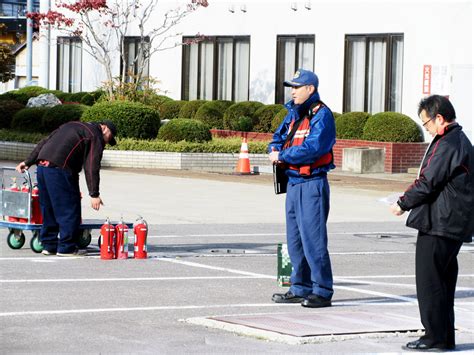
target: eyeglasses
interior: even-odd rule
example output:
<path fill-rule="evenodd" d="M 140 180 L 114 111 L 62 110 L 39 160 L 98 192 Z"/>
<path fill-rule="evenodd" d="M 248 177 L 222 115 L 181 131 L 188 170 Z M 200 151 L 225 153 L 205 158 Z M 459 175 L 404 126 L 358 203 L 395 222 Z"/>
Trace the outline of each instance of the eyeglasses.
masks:
<path fill-rule="evenodd" d="M 422 123 L 422 125 L 423 127 L 427 125 L 425 124 L 428 124 L 431 120 L 430 119 Z"/>

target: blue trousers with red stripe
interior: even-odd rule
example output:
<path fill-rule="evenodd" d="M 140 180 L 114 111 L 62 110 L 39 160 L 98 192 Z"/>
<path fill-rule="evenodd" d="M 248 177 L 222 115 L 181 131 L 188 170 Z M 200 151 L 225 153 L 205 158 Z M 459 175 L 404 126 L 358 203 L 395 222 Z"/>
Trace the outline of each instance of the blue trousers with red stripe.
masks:
<path fill-rule="evenodd" d="M 39 192 L 40 205 L 43 216 L 43 224 L 40 233 L 40 240 L 44 249 L 52 252 L 69 253 L 74 252 L 77 248 L 77 243 L 79 235 L 79 229 L 81 221 L 81 203 L 79 183 L 79 175 L 62 169 L 49 167 L 37 166 L 37 177 Z"/>
<path fill-rule="evenodd" d="M 288 250 L 293 269 L 291 277 L 291 285 L 290 290 L 294 295 L 305 297 L 311 294 L 315 294 L 331 300 L 333 293 L 333 279 L 330 259 L 327 246 L 328 242 L 326 225 L 329 212 L 329 199 L 330 191 L 326 175 L 297 184 L 288 183 L 286 202 L 286 221 Z"/>

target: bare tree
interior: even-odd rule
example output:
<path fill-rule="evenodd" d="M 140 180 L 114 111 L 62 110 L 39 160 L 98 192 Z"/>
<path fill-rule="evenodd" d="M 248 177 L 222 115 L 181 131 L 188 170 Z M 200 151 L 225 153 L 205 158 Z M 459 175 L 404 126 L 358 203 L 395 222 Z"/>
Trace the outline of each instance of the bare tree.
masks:
<path fill-rule="evenodd" d="M 92 56 L 104 68 L 107 80 L 105 87 L 111 101 L 123 95 L 124 90 L 138 90 L 146 79 L 143 72 L 147 66 L 151 56 L 156 52 L 187 44 L 176 38 L 182 34 L 173 31 L 176 26 L 187 16 L 199 8 L 208 6 L 208 0 L 191 0 L 183 5 L 164 12 L 163 19 L 157 24 L 153 23 L 160 2 L 156 0 L 77 0 L 69 4 L 59 0 L 56 5 L 57 10 L 51 10 L 46 13 L 29 13 L 27 16 L 33 19 L 37 25 L 51 25 L 55 28 L 72 36 L 79 37 L 82 41 L 84 50 Z M 126 36 L 134 35 L 139 38 L 138 49 L 133 58 L 126 57 Z M 112 68 L 115 53 L 120 53 L 121 71 L 119 76 L 114 76 Z M 137 70 L 132 73 L 127 69 L 131 67 Z M 198 34 L 197 40 L 204 38 Z"/>

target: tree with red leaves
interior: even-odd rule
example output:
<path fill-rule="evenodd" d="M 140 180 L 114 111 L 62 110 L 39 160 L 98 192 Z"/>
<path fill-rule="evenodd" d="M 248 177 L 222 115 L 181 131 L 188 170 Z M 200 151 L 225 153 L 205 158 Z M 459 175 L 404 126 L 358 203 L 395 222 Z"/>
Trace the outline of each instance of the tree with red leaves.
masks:
<path fill-rule="evenodd" d="M 192 0 L 183 7 L 179 7 L 166 11 L 160 23 L 156 23 L 156 19 L 152 16 L 158 5 L 158 0 L 85 0 L 63 1 L 56 0 L 56 10 L 51 10 L 46 13 L 28 13 L 27 17 L 33 19 L 35 26 L 50 25 L 63 33 L 78 37 L 82 40 L 84 50 L 88 53 L 103 66 L 107 78 L 106 87 L 110 100 L 114 100 L 122 96 L 120 91 L 132 85 L 137 91 L 148 78 L 143 78 L 144 70 L 152 55 L 156 52 L 188 44 L 177 40 L 171 41 L 179 35 L 170 31 L 187 16 L 199 8 L 208 6 L 208 0 Z M 139 46 L 134 58 L 125 58 L 125 36 L 135 36 L 139 38 Z M 119 76 L 114 76 L 112 68 L 116 53 L 120 53 L 121 66 L 122 70 Z M 134 76 L 127 72 L 127 66 L 138 68 Z"/>

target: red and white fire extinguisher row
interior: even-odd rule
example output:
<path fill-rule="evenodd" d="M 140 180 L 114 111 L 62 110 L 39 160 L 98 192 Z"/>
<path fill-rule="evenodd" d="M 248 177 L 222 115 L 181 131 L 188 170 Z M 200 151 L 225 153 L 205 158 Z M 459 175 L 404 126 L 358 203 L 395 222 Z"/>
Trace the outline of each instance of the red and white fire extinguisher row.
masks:
<path fill-rule="evenodd" d="M 100 232 L 101 236 L 100 251 L 100 258 L 105 260 L 118 259 L 127 259 L 129 251 L 128 246 L 128 233 L 129 231 L 127 226 L 122 220 L 120 224 L 113 226 L 108 219 L 101 228 Z M 140 217 L 134 224 L 133 228 L 134 234 L 134 251 L 133 258 L 138 259 L 147 259 L 147 242 L 148 226 L 146 221 Z"/>
<path fill-rule="evenodd" d="M 31 208 L 31 214 L 30 219 L 31 223 L 36 224 L 42 224 L 43 219 L 40 207 L 39 196 L 39 190 L 37 184 L 35 183 L 32 189 L 31 197 L 32 201 Z M 14 192 L 30 193 L 30 188 L 26 182 L 23 184 L 21 190 L 18 186 L 15 178 L 9 188 L 9 191 Z M 13 222 L 28 223 L 28 219 L 24 218 L 20 218 L 12 216 L 8 216 L 7 221 Z"/>

